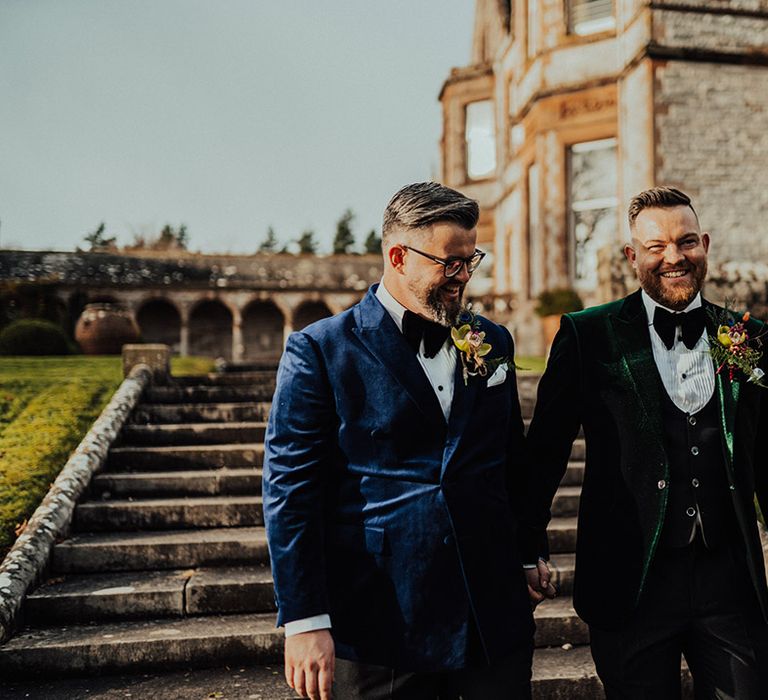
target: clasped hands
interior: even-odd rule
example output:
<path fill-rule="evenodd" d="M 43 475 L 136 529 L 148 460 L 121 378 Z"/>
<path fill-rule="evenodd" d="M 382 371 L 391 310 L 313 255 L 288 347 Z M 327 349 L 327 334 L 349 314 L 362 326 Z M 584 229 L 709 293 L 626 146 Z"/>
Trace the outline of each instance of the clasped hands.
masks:
<path fill-rule="evenodd" d="M 531 604 L 534 608 L 545 599 L 552 599 L 556 597 L 557 592 L 554 586 L 551 582 L 551 573 L 546 561 L 538 560 L 536 568 L 528 568 L 524 569 L 527 581 L 528 591 L 529 597 Z"/>

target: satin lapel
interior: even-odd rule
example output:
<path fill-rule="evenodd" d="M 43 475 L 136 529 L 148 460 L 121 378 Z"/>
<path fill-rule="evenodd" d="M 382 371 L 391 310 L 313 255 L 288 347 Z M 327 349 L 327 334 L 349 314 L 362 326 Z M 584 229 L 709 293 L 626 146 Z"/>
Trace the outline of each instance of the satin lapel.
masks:
<path fill-rule="evenodd" d="M 373 286 L 358 307 L 358 325 L 353 330 L 363 344 L 387 369 L 394 379 L 403 389 L 428 419 L 445 428 L 445 420 L 437 397 L 423 369 L 392 318 L 374 295 L 377 286 Z"/>
<path fill-rule="evenodd" d="M 638 294 L 634 299 L 630 298 L 626 307 L 617 315 L 610 318 L 617 346 L 621 352 L 624 378 L 633 388 L 633 393 L 640 403 L 648 427 L 657 438 L 662 441 L 661 404 L 663 387 L 653 355 L 647 318 L 640 298 Z"/>
<path fill-rule="evenodd" d="M 732 470 L 734 461 L 734 439 L 737 410 L 740 393 L 740 382 L 729 380 L 727 368 L 717 373 L 718 368 L 714 366 L 715 374 L 716 390 L 723 438 L 730 469 Z M 718 309 L 705 300 L 703 303 L 706 311 L 707 325 L 707 336 L 716 336 L 717 324 L 714 315 Z"/>
<path fill-rule="evenodd" d="M 448 424 L 448 431 L 446 445 L 443 460 L 444 471 L 457 447 L 471 416 L 480 385 L 485 383 L 486 379 L 479 377 L 469 377 L 465 386 L 463 375 L 461 357 L 456 349 L 456 369 L 454 375 L 454 392 Z"/>

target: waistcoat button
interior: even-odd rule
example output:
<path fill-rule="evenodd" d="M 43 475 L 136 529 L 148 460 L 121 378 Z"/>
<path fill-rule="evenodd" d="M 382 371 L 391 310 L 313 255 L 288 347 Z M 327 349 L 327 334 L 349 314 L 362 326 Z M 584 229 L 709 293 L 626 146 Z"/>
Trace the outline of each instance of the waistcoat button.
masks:
<path fill-rule="evenodd" d="M 693 507 L 688 507 L 686 511 L 686 514 L 690 517 L 692 517 L 696 515 L 696 509 Z"/>
<path fill-rule="evenodd" d="M 699 453 L 699 449 L 697 446 L 693 446 L 691 449 L 691 454 L 695 456 L 697 456 Z"/>
<path fill-rule="evenodd" d="M 658 481 L 658 489 L 663 490 L 665 487 L 666 489 L 666 481 L 662 479 Z"/>

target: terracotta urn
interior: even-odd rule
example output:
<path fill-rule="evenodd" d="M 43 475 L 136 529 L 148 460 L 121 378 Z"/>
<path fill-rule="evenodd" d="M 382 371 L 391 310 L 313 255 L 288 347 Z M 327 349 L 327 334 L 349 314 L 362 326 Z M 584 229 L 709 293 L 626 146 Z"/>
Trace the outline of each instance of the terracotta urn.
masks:
<path fill-rule="evenodd" d="M 75 339 L 85 355 L 100 355 L 121 354 L 123 344 L 140 342 L 140 334 L 138 326 L 130 313 L 124 308 L 116 304 L 108 303 L 93 303 L 86 305 L 76 324 L 75 331 Z"/>

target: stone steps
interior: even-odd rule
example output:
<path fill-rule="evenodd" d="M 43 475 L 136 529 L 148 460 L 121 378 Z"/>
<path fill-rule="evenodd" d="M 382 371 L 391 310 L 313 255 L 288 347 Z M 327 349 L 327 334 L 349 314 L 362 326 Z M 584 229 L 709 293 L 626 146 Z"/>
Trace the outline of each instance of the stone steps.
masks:
<path fill-rule="evenodd" d="M 266 421 L 268 417 L 271 403 L 266 401 L 263 402 L 195 403 L 165 404 L 142 403 L 134 411 L 130 419 L 132 424 L 159 424 L 221 422 Z"/>
<path fill-rule="evenodd" d="M 275 614 L 247 614 L 226 616 L 202 616 L 113 622 L 96 625 L 71 625 L 62 627 L 26 628 L 0 648 L 0 675 L 6 678 L 28 675 L 33 668 L 35 674 L 78 675 L 101 673 L 218 665 L 241 662 L 266 663 L 278 661 L 282 655 L 283 631 L 275 630 Z"/>
<path fill-rule="evenodd" d="M 263 462 L 264 448 L 263 443 L 246 443 L 197 446 L 128 446 L 111 448 L 105 467 L 105 471 L 160 471 L 221 468 L 261 467 Z"/>
<path fill-rule="evenodd" d="M 209 423 L 193 423 L 150 425 L 126 425 L 121 432 L 119 444 L 135 446 L 174 446 L 236 444 L 264 442 L 266 422 L 251 422 Z"/>
<path fill-rule="evenodd" d="M 241 527 L 237 528 L 222 528 L 136 532 L 88 533 L 76 534 L 54 546 L 52 556 L 52 570 L 55 574 L 142 570 L 158 570 L 208 566 L 231 566 L 237 564 L 259 565 L 268 563 L 268 551 L 264 527 Z"/>
<path fill-rule="evenodd" d="M 50 579 L 29 596 L 24 613 L 27 628 L 0 649 L 0 677 L 47 673 L 58 676 L 215 666 L 237 663 L 274 663 L 281 669 L 282 632 L 274 628 L 274 595 L 260 498 L 265 424 L 274 387 L 274 373 L 256 371 L 182 379 L 171 386 L 152 387 L 122 432 L 120 444 L 112 448 L 104 470 L 94 477 L 86 500 L 77 505 L 72 536 L 54 546 Z M 580 438 L 574 445 L 568 469 L 555 498 L 550 533 L 553 579 L 561 596 L 538 607 L 534 683 L 537 698 L 593 698 L 599 687 L 586 645 L 588 631 L 572 609 L 576 516 L 584 466 L 584 441 Z M 525 416 L 530 416 L 537 383 L 530 377 L 520 379 Z M 558 648 L 564 644 L 577 645 L 570 652 Z"/>
<path fill-rule="evenodd" d="M 262 369 L 249 371 L 232 371 L 224 373 L 214 372 L 203 375 L 181 375 L 173 377 L 173 384 L 177 386 L 207 386 L 212 387 L 252 385 L 275 385 L 276 370 Z"/>
<path fill-rule="evenodd" d="M 91 485 L 91 496 L 96 498 L 146 497 L 144 498 L 171 496 L 210 496 L 244 494 L 257 495 L 261 493 L 262 479 L 262 470 L 255 468 L 230 469 L 225 467 L 220 469 L 183 471 L 123 473 L 102 473 L 95 476 Z"/>
<path fill-rule="evenodd" d="M 41 625 L 86 623 L 98 621 L 187 616 L 201 614 L 224 614 L 254 612 L 271 612 L 275 610 L 272 576 L 268 565 L 232 567 L 178 569 L 163 571 L 138 571 L 90 574 L 74 574 L 51 579 L 28 597 L 25 616 L 28 624 Z"/>
<path fill-rule="evenodd" d="M 94 624 L 68 624 L 63 626 L 27 627 L 0 649 L 0 669 L 6 677 L 23 675 L 27 669 L 34 668 L 36 673 L 69 674 L 194 666 L 219 665 L 225 658 L 227 663 L 249 661 L 259 663 L 278 662 L 282 655 L 283 632 L 274 628 L 274 613 L 249 613 L 228 615 L 219 614 L 101 622 Z M 561 598 L 541 606 L 535 612 L 537 627 L 535 642 L 537 647 L 546 647 L 565 643 L 582 644 L 588 640 L 586 627 L 576 616 L 569 599 Z"/>
<path fill-rule="evenodd" d="M 569 553 L 575 553 L 577 521 L 576 517 L 558 517 L 551 520 L 548 529 L 548 533 L 550 550 L 552 554 Z"/>
<path fill-rule="evenodd" d="M 114 500 L 85 502 L 76 506 L 74 520 L 74 531 L 79 532 L 110 532 L 119 531 L 241 527 L 263 525 L 263 505 L 261 496 L 228 495 L 179 498 L 157 498 L 138 500 Z"/>
<path fill-rule="evenodd" d="M 267 612 L 275 610 L 273 583 L 269 566 L 243 566 L 236 567 L 193 568 L 147 571 L 122 571 L 105 573 L 68 574 L 51 578 L 28 597 L 25 615 L 28 624 L 44 625 L 80 623 L 110 620 L 173 617 L 201 614 L 225 614 L 251 612 Z M 555 583 L 562 597 L 537 608 L 537 616 L 542 615 L 550 626 L 549 639 L 559 643 L 571 641 L 572 612 L 569 599 L 573 586 L 573 555 L 555 555 L 550 562 Z M 552 631 L 551 618 L 562 615 L 569 622 L 557 632 Z"/>
<path fill-rule="evenodd" d="M 271 401 L 275 388 L 274 383 L 262 386 L 202 386 L 198 385 L 184 386 L 157 386 L 149 387 L 145 393 L 144 400 L 149 403 L 179 404 L 184 403 L 211 403 L 250 402 L 260 402 Z"/>

